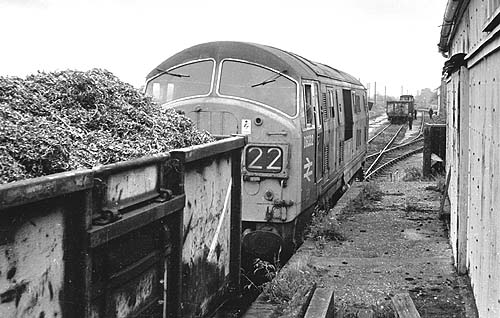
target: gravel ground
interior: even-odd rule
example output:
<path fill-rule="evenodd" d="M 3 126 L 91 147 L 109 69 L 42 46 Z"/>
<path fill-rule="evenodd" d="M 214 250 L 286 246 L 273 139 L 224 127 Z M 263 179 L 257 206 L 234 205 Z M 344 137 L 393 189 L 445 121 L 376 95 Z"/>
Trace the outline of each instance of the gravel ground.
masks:
<path fill-rule="evenodd" d="M 475 317 L 471 293 L 465 279 L 457 275 L 452 263 L 452 253 L 447 237 L 446 228 L 439 217 L 440 193 L 435 190 L 436 182 L 377 182 L 379 188 L 382 192 L 381 200 L 357 210 L 332 211 L 341 223 L 341 229 L 347 239 L 343 242 L 328 242 L 320 246 L 309 241 L 302 246 L 295 257 L 304 259 L 304 253 L 309 260 L 309 265 L 318 270 L 320 285 L 335 287 L 335 305 L 338 317 L 357 317 L 368 310 L 376 317 L 394 317 L 391 304 L 391 297 L 398 293 L 405 292 L 409 293 L 422 317 Z M 364 187 L 361 183 L 353 187 Z"/>
<path fill-rule="evenodd" d="M 439 211 L 441 195 L 437 190 L 436 181 L 420 182 L 412 182 L 373 180 L 382 193 L 382 199 L 356 210 L 347 209 L 331 211 L 340 222 L 342 231 L 346 238 L 344 242 L 330 242 L 321 246 L 312 242 L 308 242 L 302 246 L 298 253 L 308 253 L 310 265 L 317 269 L 320 274 L 320 284 L 327 286 L 335 286 L 335 305 L 339 317 L 357 317 L 367 310 L 373 313 L 375 317 L 394 317 L 390 299 L 397 293 L 405 292 L 409 293 L 422 317 L 476 317 L 472 295 L 466 278 L 458 276 L 453 266 L 452 252 L 447 235 L 446 224 L 441 220 Z M 418 166 L 421 170 L 422 157 L 416 155 L 394 166 L 393 170 L 404 171 Z M 353 187 L 363 187 L 363 184 L 357 184 Z"/>

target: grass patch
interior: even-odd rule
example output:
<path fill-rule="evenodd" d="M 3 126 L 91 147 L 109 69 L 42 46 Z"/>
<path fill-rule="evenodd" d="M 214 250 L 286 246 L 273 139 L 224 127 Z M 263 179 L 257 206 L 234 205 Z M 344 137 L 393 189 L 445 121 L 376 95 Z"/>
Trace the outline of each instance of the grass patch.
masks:
<path fill-rule="evenodd" d="M 316 243 L 317 247 L 322 248 L 327 241 L 345 241 L 345 236 L 341 230 L 340 224 L 336 218 L 327 211 L 319 209 L 316 209 L 313 213 L 306 237 L 312 240 Z"/>
<path fill-rule="evenodd" d="M 280 306 L 282 310 L 290 305 L 295 300 L 297 301 L 300 295 L 306 294 L 313 284 L 315 284 L 318 276 L 314 269 L 307 265 L 307 261 L 306 256 L 296 262 L 290 264 L 276 275 L 273 280 L 262 285 L 262 294 L 265 298 L 267 300 Z"/>
<path fill-rule="evenodd" d="M 242 289 L 246 292 L 252 292 L 257 291 L 260 293 L 262 290 L 262 285 L 267 282 L 271 281 L 277 274 L 280 268 L 279 260 L 275 260 L 274 262 L 270 262 L 259 258 L 255 258 L 252 262 L 251 268 L 242 267 L 240 272 Z"/>
<path fill-rule="evenodd" d="M 317 208 L 313 213 L 306 235 L 308 239 L 313 240 L 318 248 L 322 248 L 326 242 L 333 241 L 346 241 L 346 236 L 342 231 L 340 221 L 345 214 L 352 214 L 375 209 L 374 202 L 382 200 L 383 193 L 376 183 L 363 183 L 362 190 L 358 196 L 350 201 L 346 208 L 338 218 L 329 211 Z"/>
<path fill-rule="evenodd" d="M 409 182 L 414 181 L 418 181 L 422 179 L 422 170 L 416 167 L 411 167 L 409 168 L 405 168 L 404 172 L 403 181 Z"/>
<path fill-rule="evenodd" d="M 379 187 L 376 183 L 366 183 L 363 185 L 363 189 L 361 193 L 360 200 L 364 201 L 368 200 L 369 201 L 381 201 L 383 194 Z"/>
<path fill-rule="evenodd" d="M 358 213 L 362 213 L 366 211 L 370 211 L 375 209 L 374 203 L 382 200 L 383 194 L 379 187 L 376 183 L 370 182 L 365 182 L 362 186 L 362 190 L 358 196 L 350 201 L 346 208 L 342 212 L 340 219 L 341 221 L 345 216 Z"/>

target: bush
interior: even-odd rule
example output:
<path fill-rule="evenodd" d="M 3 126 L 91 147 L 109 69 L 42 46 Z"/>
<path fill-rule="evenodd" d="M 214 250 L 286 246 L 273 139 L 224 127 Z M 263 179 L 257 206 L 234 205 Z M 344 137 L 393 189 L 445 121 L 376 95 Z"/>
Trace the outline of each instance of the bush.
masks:
<path fill-rule="evenodd" d="M 310 225 L 309 226 L 307 234 L 307 238 L 311 239 L 318 243 L 320 248 L 326 241 L 344 241 L 345 237 L 341 230 L 339 222 L 325 210 L 316 209 L 313 213 Z"/>
<path fill-rule="evenodd" d="M 317 279 L 317 275 L 312 268 L 307 265 L 307 260 L 303 259 L 286 267 L 286 268 L 280 271 L 273 280 L 263 285 L 262 290 L 263 296 L 269 301 L 281 305 L 286 305 L 293 299 L 295 294 L 303 293 L 311 287 Z"/>
<path fill-rule="evenodd" d="M 197 131 L 190 119 L 172 110 L 163 110 L 147 97 L 127 83 L 122 82 L 109 71 L 97 69 L 86 72 L 68 70 L 48 73 L 40 72 L 23 79 L 15 77 L 0 77 L 0 168 L 0 184 L 13 181 L 81 168 L 87 168 L 165 152 L 175 148 L 204 143 L 214 140 L 208 133 Z"/>
<path fill-rule="evenodd" d="M 363 201 L 363 200 L 374 201 L 379 201 L 382 199 L 383 193 L 380 189 L 378 185 L 375 183 L 371 182 L 369 183 L 364 183 L 360 198 L 359 199 Z"/>
<path fill-rule="evenodd" d="M 403 181 L 417 181 L 422 179 L 422 170 L 416 167 L 412 167 L 410 168 L 405 168 L 404 172 Z"/>

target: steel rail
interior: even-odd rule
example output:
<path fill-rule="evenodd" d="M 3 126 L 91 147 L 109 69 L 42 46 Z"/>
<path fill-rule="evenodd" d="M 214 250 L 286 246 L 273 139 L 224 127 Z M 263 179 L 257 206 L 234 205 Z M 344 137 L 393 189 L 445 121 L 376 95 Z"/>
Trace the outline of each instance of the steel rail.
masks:
<path fill-rule="evenodd" d="M 420 147 L 407 153 L 397 157 L 382 165 L 365 176 L 364 180 L 367 180 L 387 167 L 408 157 L 419 152 L 423 151 L 424 147 Z"/>
<path fill-rule="evenodd" d="M 420 124 L 419 131 L 417 135 L 411 139 L 406 143 L 397 146 L 392 148 L 388 149 L 385 153 L 400 149 L 401 148 L 418 142 L 422 140 L 423 136 L 423 128 L 425 123 L 424 118 L 424 114 L 422 114 Z M 383 151 L 379 151 L 374 153 L 373 153 L 366 156 L 366 159 L 370 159 L 380 154 Z M 384 130 L 388 128 L 388 126 L 387 126 L 380 132 L 369 140 L 369 142 L 379 135 Z"/>
<path fill-rule="evenodd" d="M 421 120 L 420 124 L 419 133 L 414 139 L 416 139 L 422 136 L 423 134 L 424 127 L 425 121 L 425 115 L 422 111 L 421 113 Z"/>
<path fill-rule="evenodd" d="M 412 145 L 419 142 L 423 140 L 423 137 L 419 136 L 417 136 L 417 137 L 408 142 L 394 147 L 386 150 L 385 153 L 390 153 L 388 152 L 394 151 L 407 146 Z M 370 159 L 380 154 L 382 152 L 380 151 L 373 153 L 366 156 L 366 159 Z"/>
<path fill-rule="evenodd" d="M 367 174 L 369 174 L 376 165 L 383 155 L 386 150 L 390 147 L 397 137 L 401 131 L 403 129 L 404 125 L 401 125 L 401 126 L 384 148 L 374 161 L 366 171 Z"/>
<path fill-rule="evenodd" d="M 387 126 L 382 129 L 376 134 L 368 140 L 368 143 L 370 143 L 383 132 L 391 126 L 393 124 L 388 124 Z"/>

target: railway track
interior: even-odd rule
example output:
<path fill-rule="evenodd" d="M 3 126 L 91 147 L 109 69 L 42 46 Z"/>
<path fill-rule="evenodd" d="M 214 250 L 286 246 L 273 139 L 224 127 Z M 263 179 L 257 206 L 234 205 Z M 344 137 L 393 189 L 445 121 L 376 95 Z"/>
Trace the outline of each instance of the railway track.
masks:
<path fill-rule="evenodd" d="M 423 116 L 420 116 L 419 130 L 416 136 L 412 136 L 405 141 L 403 136 L 406 132 L 407 124 L 399 125 L 390 124 L 386 126 L 369 139 L 368 151 L 371 153 L 366 158 L 366 166 L 369 166 L 365 171 L 365 180 L 370 180 L 377 176 L 379 176 L 394 164 L 415 154 L 423 151 L 423 127 L 424 123 Z M 394 146 L 392 145 L 399 143 L 399 145 Z"/>
<path fill-rule="evenodd" d="M 386 130 L 393 124 L 389 124 L 387 125 L 379 131 L 373 136 L 368 140 L 368 144 L 369 144 L 373 141 Z"/>

